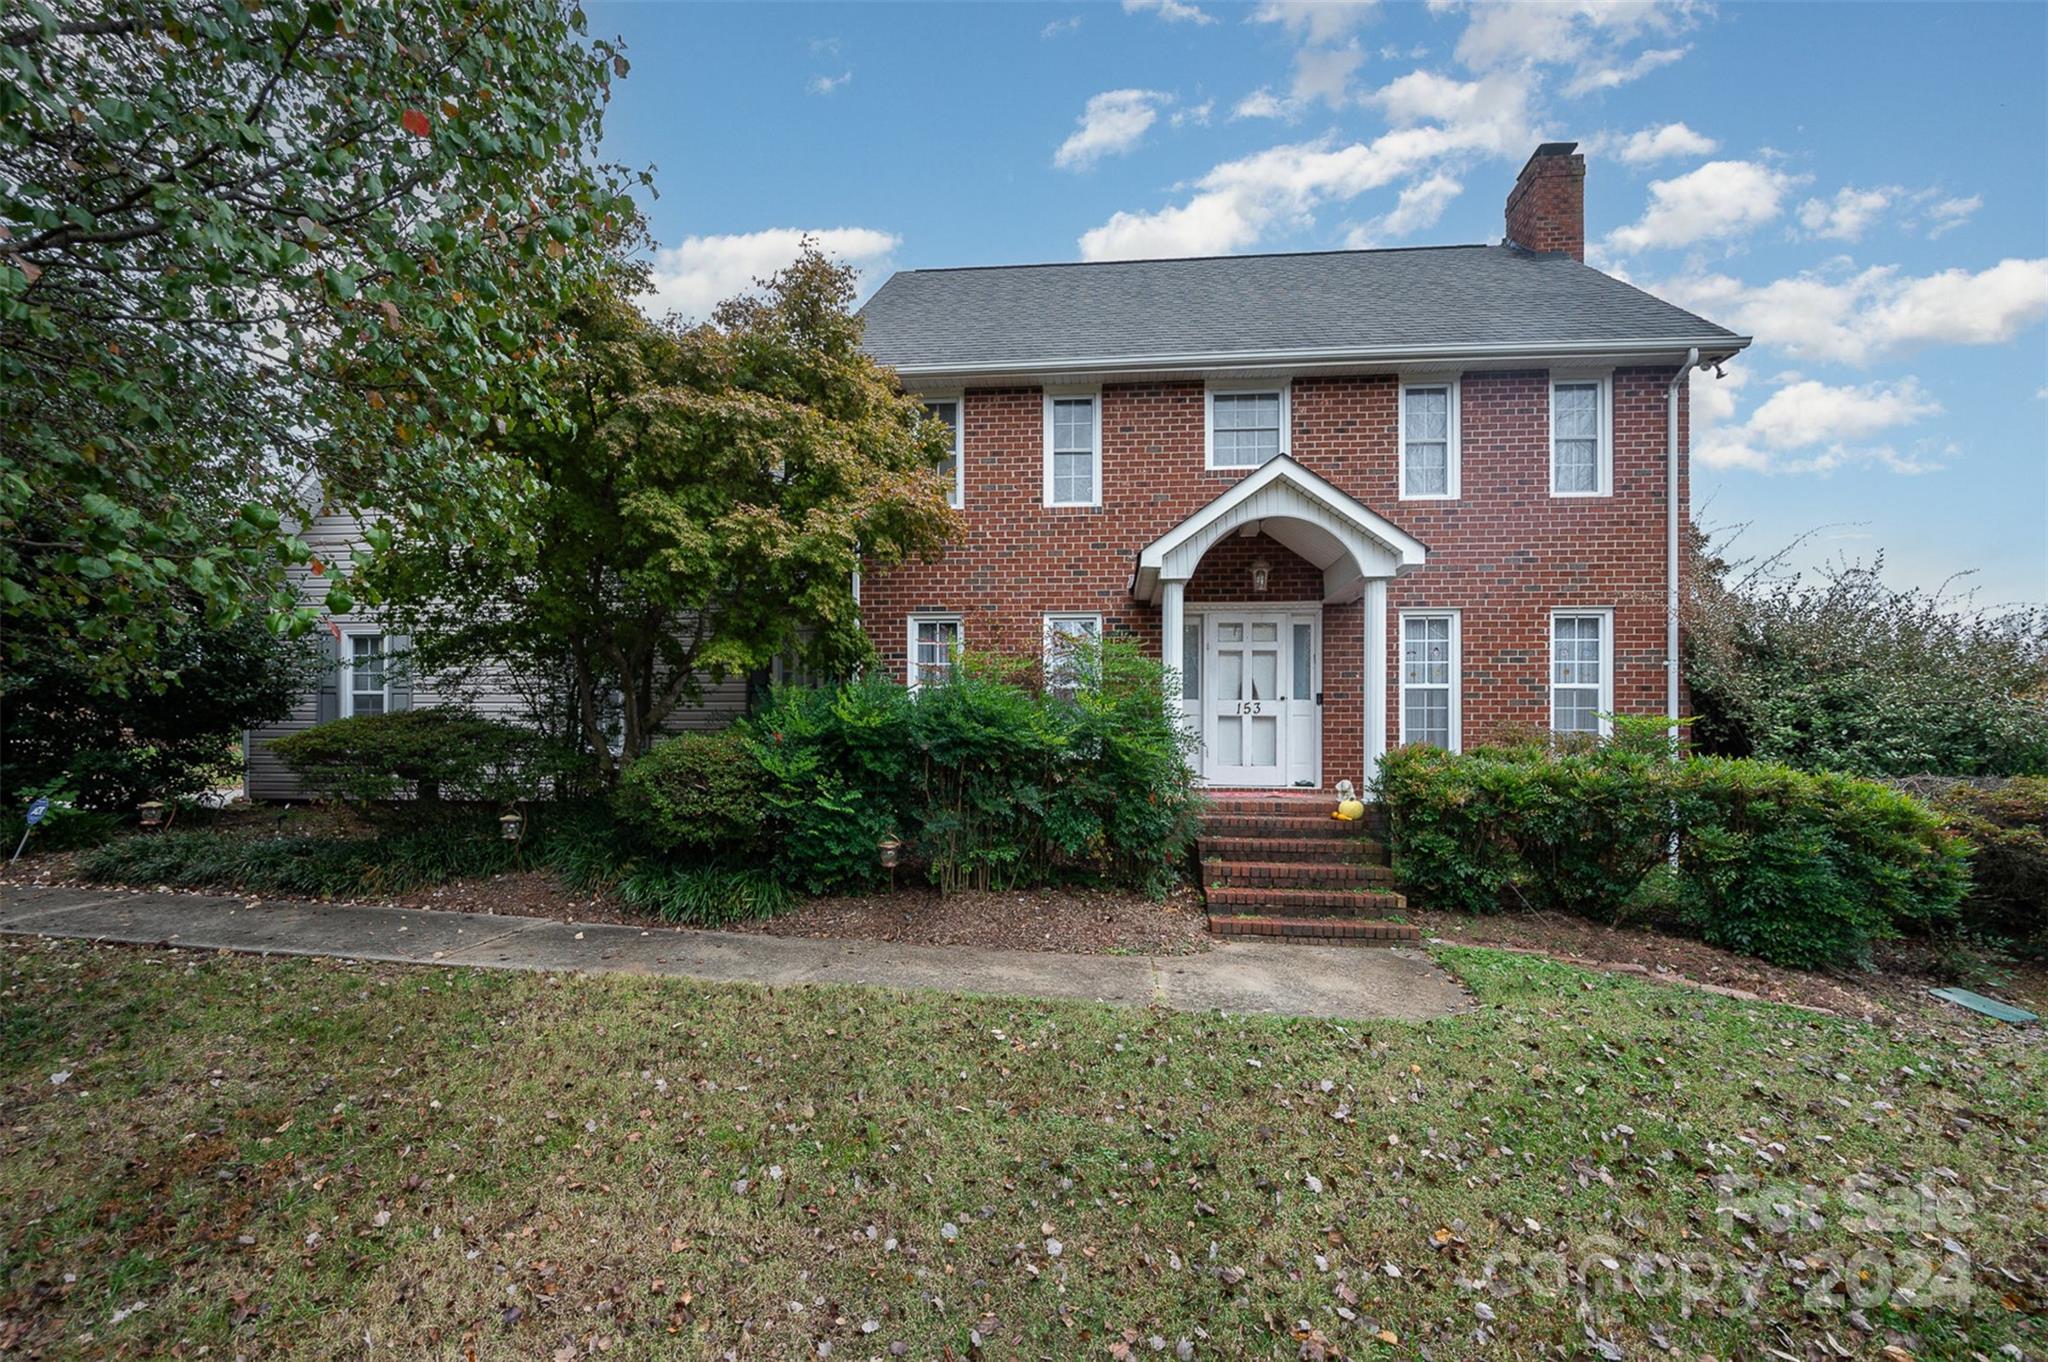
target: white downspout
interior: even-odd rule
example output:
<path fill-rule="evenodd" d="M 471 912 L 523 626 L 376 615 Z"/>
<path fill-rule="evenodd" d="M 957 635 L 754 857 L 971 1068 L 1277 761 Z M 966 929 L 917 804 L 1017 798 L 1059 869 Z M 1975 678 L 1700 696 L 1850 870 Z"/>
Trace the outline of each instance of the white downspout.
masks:
<path fill-rule="evenodd" d="M 1694 347 L 1689 349 L 1684 363 L 1667 386 L 1667 478 L 1666 709 L 1671 722 L 1668 733 L 1675 754 L 1679 740 L 1680 674 L 1680 558 L 1679 537 L 1680 527 L 1679 494 L 1680 468 L 1678 415 L 1678 387 L 1699 364 L 1699 349 Z"/>

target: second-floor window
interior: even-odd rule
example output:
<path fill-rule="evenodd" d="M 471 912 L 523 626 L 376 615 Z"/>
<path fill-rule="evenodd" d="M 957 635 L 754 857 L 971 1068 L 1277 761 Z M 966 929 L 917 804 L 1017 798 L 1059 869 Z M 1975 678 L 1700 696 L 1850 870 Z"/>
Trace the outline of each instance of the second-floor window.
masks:
<path fill-rule="evenodd" d="M 1101 456 L 1098 397 L 1094 395 L 1046 397 L 1046 424 L 1047 440 L 1044 497 L 1047 506 L 1092 506 L 1100 504 Z"/>
<path fill-rule="evenodd" d="M 951 456 L 937 464 L 937 468 L 949 488 L 949 504 L 956 509 L 964 507 L 964 472 L 962 455 L 963 431 L 962 399 L 953 397 L 927 399 L 923 405 L 932 417 L 944 423 L 952 433 Z"/>
<path fill-rule="evenodd" d="M 1213 469 L 1253 469 L 1286 452 L 1287 396 L 1285 389 L 1277 388 L 1264 390 L 1214 391 L 1209 392 L 1208 466 Z"/>
<path fill-rule="evenodd" d="M 1551 384 L 1551 491 L 1555 496 L 1605 496 L 1611 491 L 1611 437 L 1610 384 L 1605 378 L 1554 375 Z"/>
<path fill-rule="evenodd" d="M 1459 493 L 1459 452 L 1458 445 L 1459 391 L 1457 382 L 1404 384 L 1400 393 L 1400 496 L 1404 499 L 1456 498 Z"/>

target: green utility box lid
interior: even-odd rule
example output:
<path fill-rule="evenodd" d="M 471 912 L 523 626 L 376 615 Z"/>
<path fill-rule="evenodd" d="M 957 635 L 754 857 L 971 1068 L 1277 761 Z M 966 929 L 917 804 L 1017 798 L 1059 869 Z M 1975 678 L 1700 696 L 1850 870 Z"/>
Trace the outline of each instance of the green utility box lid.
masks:
<path fill-rule="evenodd" d="M 1968 990 L 1957 988 L 1937 988 L 1929 991 L 1936 997 L 2001 1021 L 2013 1024 L 2024 1024 L 2039 1020 L 2036 1014 Z"/>

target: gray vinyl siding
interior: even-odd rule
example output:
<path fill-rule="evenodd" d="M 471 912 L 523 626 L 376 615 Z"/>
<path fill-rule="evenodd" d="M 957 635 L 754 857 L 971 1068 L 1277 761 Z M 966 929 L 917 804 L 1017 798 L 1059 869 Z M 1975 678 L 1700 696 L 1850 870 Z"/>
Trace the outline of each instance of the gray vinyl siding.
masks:
<path fill-rule="evenodd" d="M 244 792 L 251 800 L 295 800 L 307 797 L 298 780 L 271 752 L 268 744 L 277 737 L 309 728 L 319 721 L 319 692 L 308 690 L 285 720 L 248 730 L 244 736 Z M 420 708 L 440 703 L 459 703 L 480 715 L 523 722 L 528 716 L 525 697 L 514 687 L 509 673 L 473 675 L 460 688 L 427 675 L 412 678 L 411 707 Z M 349 515 L 319 515 L 299 531 L 316 558 L 328 567 L 321 575 L 302 568 L 291 572 L 303 601 L 323 603 L 331 580 L 349 572 L 352 551 L 360 541 L 358 522 Z M 662 726 L 665 732 L 713 730 L 726 726 L 745 712 L 747 686 L 743 677 L 714 682 L 706 677 L 700 704 L 678 708 Z M 377 632 L 376 612 L 359 610 L 331 617 L 344 634 L 356 631 Z"/>

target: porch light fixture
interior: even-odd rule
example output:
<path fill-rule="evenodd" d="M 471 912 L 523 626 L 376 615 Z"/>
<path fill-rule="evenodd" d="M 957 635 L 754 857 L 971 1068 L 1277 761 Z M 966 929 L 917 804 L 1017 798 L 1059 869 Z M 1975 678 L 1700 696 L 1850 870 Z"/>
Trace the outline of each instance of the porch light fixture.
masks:
<path fill-rule="evenodd" d="M 523 815 L 516 811 L 502 814 L 499 820 L 502 841 L 517 843 L 521 840 L 523 832 Z"/>
<path fill-rule="evenodd" d="M 897 839 L 892 837 L 880 840 L 877 845 L 879 863 L 883 868 L 894 869 L 899 863 L 902 843 Z"/>
<path fill-rule="evenodd" d="M 1270 565 L 1264 558 L 1256 558 L 1250 566 L 1253 593 L 1262 594 L 1268 591 L 1271 570 Z"/>

